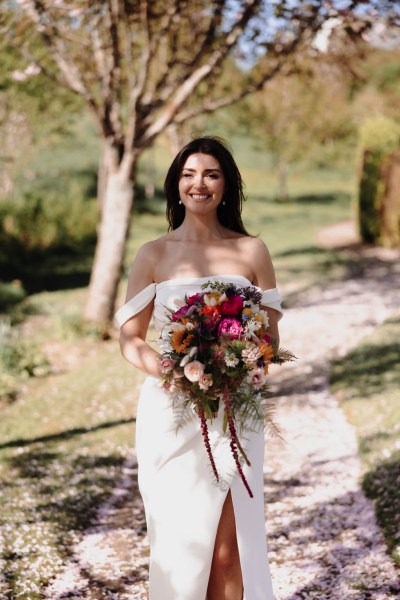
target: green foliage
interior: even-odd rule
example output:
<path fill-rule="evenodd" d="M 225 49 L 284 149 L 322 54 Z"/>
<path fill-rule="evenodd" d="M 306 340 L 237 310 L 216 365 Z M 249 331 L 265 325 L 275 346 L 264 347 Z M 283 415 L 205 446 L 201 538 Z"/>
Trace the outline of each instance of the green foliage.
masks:
<path fill-rule="evenodd" d="M 5 283 L 0 281 L 0 313 L 5 311 L 14 305 L 15 305 L 22 301 L 26 296 L 26 292 L 18 280 L 12 283 Z"/>
<path fill-rule="evenodd" d="M 62 195 L 56 190 L 34 191 L 22 193 L 18 198 L 0 201 L 0 267 L 5 278 L 12 279 L 20 278 L 28 289 L 37 288 L 35 283 L 44 277 L 47 279 L 56 273 L 63 274 L 68 267 L 68 256 L 83 255 L 92 256 L 96 235 L 96 227 L 98 216 L 96 200 L 86 200 L 77 194 Z M 83 260 L 76 270 L 82 270 Z"/>
<path fill-rule="evenodd" d="M 358 198 L 358 217 L 360 233 L 362 240 L 369 243 L 381 242 L 384 237 L 382 218 L 385 182 L 382 175 L 382 166 L 385 160 L 390 160 L 390 154 L 400 147 L 400 124 L 386 116 L 380 115 L 366 120 L 360 130 L 360 143 L 363 151 Z"/>
<path fill-rule="evenodd" d="M 377 115 L 377 116 L 366 119 L 362 125 L 359 132 L 360 144 L 363 149 L 367 149 L 376 153 L 386 154 L 398 149 L 400 142 L 400 124 L 395 121 L 394 120 L 383 115 Z"/>
<path fill-rule="evenodd" d="M 36 344 L 28 341 L 21 341 L 15 330 L 11 326 L 9 320 L 0 320 L 0 403 L 9 402 L 16 399 L 22 381 L 28 378 L 47 375 L 50 371 L 50 365 L 45 355 L 40 350 Z"/>
<path fill-rule="evenodd" d="M 393 557 L 399 566 L 400 564 L 400 507 L 399 492 L 400 470 L 400 451 L 396 451 L 389 459 L 383 461 L 372 470 L 365 475 L 363 482 L 363 486 L 367 496 L 374 500 L 375 504 L 377 519 L 383 530 Z"/>
<path fill-rule="evenodd" d="M 106 333 L 104 329 L 101 325 L 91 321 L 85 321 L 81 313 L 73 312 L 63 312 L 62 314 L 58 315 L 57 326 L 60 338 L 66 341 L 72 341 L 81 339 L 85 337 L 95 339 L 105 339 Z"/>
<path fill-rule="evenodd" d="M 393 317 L 380 327 L 349 354 L 334 363 L 331 378 L 332 388 L 338 398 L 349 421 L 356 428 L 364 471 L 363 486 L 367 495 L 375 500 L 377 518 L 383 530 L 390 550 L 394 559 L 400 564 L 400 495 L 398 495 L 400 470 L 400 454 L 398 449 L 400 442 L 399 413 L 400 372 L 398 368 L 398 359 L 400 352 L 400 318 Z"/>
<path fill-rule="evenodd" d="M 22 341 L 6 319 L 0 322 L 0 364 L 3 370 L 13 375 L 22 377 L 22 378 L 48 375 L 50 366 L 46 357 L 38 348 L 36 344 Z"/>
<path fill-rule="evenodd" d="M 382 153 L 377 150 L 365 150 L 364 152 L 359 186 L 358 207 L 358 217 L 360 234 L 363 241 L 369 243 L 374 243 L 379 239 L 380 233 L 380 223 L 379 219 L 380 209 L 380 200 L 382 184 L 380 178 L 380 169 L 382 157 Z"/>

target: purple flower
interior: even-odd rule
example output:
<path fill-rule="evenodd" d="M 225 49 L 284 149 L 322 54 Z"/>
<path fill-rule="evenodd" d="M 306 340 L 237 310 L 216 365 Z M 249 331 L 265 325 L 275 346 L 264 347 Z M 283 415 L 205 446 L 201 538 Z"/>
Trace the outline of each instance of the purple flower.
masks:
<path fill-rule="evenodd" d="M 185 305 L 183 306 L 172 314 L 171 317 L 172 321 L 177 321 L 182 318 L 186 316 L 188 312 L 190 307 L 187 305 Z"/>
<path fill-rule="evenodd" d="M 187 305 L 191 306 L 194 305 L 201 305 L 203 302 L 204 292 L 199 292 L 197 293 L 196 293 L 187 298 Z"/>
<path fill-rule="evenodd" d="M 240 323 L 237 319 L 231 318 L 224 318 L 220 323 L 218 329 L 218 336 L 228 336 L 232 338 L 232 339 L 236 339 L 240 337 L 243 331 L 242 327 Z"/>

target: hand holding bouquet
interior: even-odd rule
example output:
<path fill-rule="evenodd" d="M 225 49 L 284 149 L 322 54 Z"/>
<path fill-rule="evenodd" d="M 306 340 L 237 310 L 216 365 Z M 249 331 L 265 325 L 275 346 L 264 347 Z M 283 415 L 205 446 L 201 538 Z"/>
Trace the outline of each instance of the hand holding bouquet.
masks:
<path fill-rule="evenodd" d="M 267 390 L 266 378 L 270 363 L 282 363 L 294 359 L 292 353 L 275 348 L 268 333 L 268 314 L 261 306 L 262 293 L 253 286 L 240 287 L 236 285 L 210 281 L 202 286 L 203 291 L 187 297 L 178 310 L 170 312 L 170 320 L 161 333 L 163 351 L 161 366 L 163 374 L 163 387 L 166 392 L 183 398 L 185 403 L 193 406 L 200 419 L 204 442 L 217 482 L 219 477 L 210 446 L 207 420 L 215 418 L 221 401 L 224 406 L 224 430 L 229 430 L 231 452 L 239 473 L 250 496 L 253 497 L 242 469 L 241 460 L 250 465 L 237 433 L 267 420 L 268 424 L 274 426 L 271 413 L 263 411 L 262 400 Z"/>

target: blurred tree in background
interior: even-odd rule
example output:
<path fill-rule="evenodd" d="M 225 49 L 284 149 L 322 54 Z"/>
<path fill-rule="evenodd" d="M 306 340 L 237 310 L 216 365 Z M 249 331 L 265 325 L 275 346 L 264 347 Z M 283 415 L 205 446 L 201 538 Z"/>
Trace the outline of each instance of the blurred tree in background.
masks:
<path fill-rule="evenodd" d="M 388 246 L 400 246 L 400 124 L 392 119 L 382 116 L 374 116 L 365 121 L 360 133 L 360 139 L 362 156 L 359 188 L 358 215 L 360 232 L 363 241 L 370 243 L 378 243 Z"/>
<path fill-rule="evenodd" d="M 182 124 L 240 100 L 248 94 L 261 89 L 266 81 L 270 81 L 283 69 L 290 69 L 290 57 L 326 23 L 338 18 L 343 25 L 341 33 L 351 40 L 366 33 L 377 15 L 399 17 L 395 2 L 349 0 L 338 3 L 319 0 L 295 3 L 284 1 L 273 3 L 260 0 L 233 1 L 217 0 L 213 2 L 177 0 L 166 5 L 161 2 L 109 0 L 93 3 L 35 0 L 20 0 L 16 2 L 3 2 L 0 15 L 3 37 L 22 62 L 17 71 L 28 77 L 45 75 L 51 81 L 47 93 L 64 88 L 75 94 L 89 109 L 97 126 L 102 146 L 98 180 L 101 205 L 101 222 L 86 311 L 87 318 L 105 322 L 112 316 L 122 266 L 133 200 L 138 158 L 168 126 Z M 220 75 L 231 57 L 242 63 L 242 75 L 229 82 Z"/>

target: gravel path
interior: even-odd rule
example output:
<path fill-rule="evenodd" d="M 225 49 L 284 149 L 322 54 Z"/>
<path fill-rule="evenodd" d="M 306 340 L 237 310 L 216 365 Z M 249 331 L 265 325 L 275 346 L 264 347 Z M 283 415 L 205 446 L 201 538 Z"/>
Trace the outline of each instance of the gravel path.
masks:
<path fill-rule="evenodd" d="M 398 291 L 400 287 L 400 257 L 390 253 L 385 257 L 372 255 L 360 276 L 311 290 L 291 302 L 295 306 L 287 310 L 281 325 L 281 339 L 302 360 L 276 370 L 272 377 L 272 391 L 279 401 L 278 420 L 281 424 L 286 442 L 268 439 L 265 463 L 266 517 L 271 568 L 277 600 L 318 599 L 347 600 L 400 598 L 400 582 L 375 519 L 372 503 L 364 496 L 360 487 L 360 466 L 354 432 L 328 388 L 329 363 L 334 357 L 345 354 L 398 307 Z M 47 598 L 107 598 L 138 600 L 147 598 L 146 589 L 148 550 L 143 510 L 136 482 L 136 463 L 133 455 L 125 467 L 123 478 L 111 497 L 74 551 L 74 558 L 48 590 Z"/>

